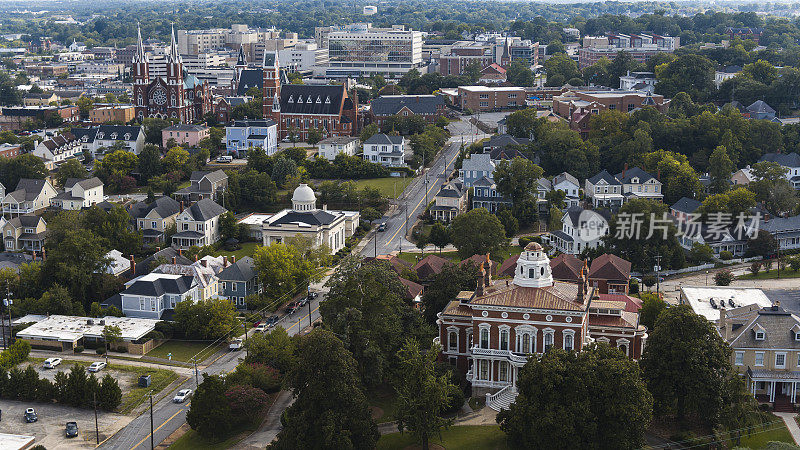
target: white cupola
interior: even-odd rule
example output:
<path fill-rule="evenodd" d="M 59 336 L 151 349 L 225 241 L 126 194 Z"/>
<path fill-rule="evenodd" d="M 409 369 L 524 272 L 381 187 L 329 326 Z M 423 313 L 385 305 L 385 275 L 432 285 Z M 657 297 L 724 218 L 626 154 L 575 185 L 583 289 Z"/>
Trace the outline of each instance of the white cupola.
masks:
<path fill-rule="evenodd" d="M 306 212 L 316 210 L 316 197 L 313 190 L 306 184 L 300 184 L 294 191 L 292 199 L 293 210 L 297 212 Z"/>
<path fill-rule="evenodd" d="M 514 284 L 521 287 L 534 287 L 538 288 L 549 287 L 553 285 L 553 280 L 550 265 L 550 260 L 540 244 L 532 242 L 527 245 L 517 261 L 515 275 L 513 281 Z"/>

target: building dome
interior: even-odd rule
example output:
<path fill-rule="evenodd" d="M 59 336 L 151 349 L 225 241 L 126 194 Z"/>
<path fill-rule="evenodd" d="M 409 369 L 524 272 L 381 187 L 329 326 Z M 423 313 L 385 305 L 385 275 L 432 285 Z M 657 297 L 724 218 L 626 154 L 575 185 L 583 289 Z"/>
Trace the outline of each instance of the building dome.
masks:
<path fill-rule="evenodd" d="M 310 211 L 316 209 L 316 197 L 312 188 L 305 184 L 301 184 L 294 190 L 292 198 L 293 209 L 296 211 Z"/>
<path fill-rule="evenodd" d="M 540 244 L 531 241 L 525 248 L 518 259 L 513 282 L 516 285 L 522 287 L 528 287 L 545 288 L 553 285 L 553 280 L 550 265 L 550 260 Z"/>
<path fill-rule="evenodd" d="M 537 242 L 530 242 L 525 248 L 524 250 L 533 252 L 537 251 L 541 252 L 543 249 L 541 245 Z"/>

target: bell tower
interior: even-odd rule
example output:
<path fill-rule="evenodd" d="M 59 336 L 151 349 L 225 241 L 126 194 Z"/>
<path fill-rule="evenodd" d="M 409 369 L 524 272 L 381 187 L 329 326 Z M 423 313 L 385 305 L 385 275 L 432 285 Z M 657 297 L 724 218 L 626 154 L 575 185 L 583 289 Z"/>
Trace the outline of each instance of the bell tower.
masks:
<path fill-rule="evenodd" d="M 137 118 L 141 120 L 148 115 L 147 108 L 148 106 L 147 87 L 150 81 L 149 76 L 149 63 L 147 55 L 144 50 L 140 27 L 137 22 L 137 48 L 132 60 L 133 70 L 133 100 L 135 107 L 135 113 Z"/>
<path fill-rule="evenodd" d="M 521 287 L 531 287 L 540 288 L 549 287 L 554 284 L 551 271 L 549 258 L 540 244 L 533 242 L 526 246 L 518 260 L 513 281 L 514 284 Z"/>
<path fill-rule="evenodd" d="M 263 112 L 264 118 L 271 118 L 277 122 L 280 136 L 280 109 L 279 105 L 275 108 L 274 103 L 279 102 L 281 89 L 280 74 L 280 69 L 277 51 L 276 50 L 272 64 L 268 64 L 268 53 L 265 52 L 262 64 L 263 78 L 262 88 L 263 92 Z"/>

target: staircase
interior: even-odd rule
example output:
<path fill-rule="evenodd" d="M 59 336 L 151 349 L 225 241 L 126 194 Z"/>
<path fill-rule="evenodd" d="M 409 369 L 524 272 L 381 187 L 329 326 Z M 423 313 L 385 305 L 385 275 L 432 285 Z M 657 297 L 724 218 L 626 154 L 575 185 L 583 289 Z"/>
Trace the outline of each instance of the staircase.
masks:
<path fill-rule="evenodd" d="M 773 411 L 778 412 L 783 412 L 794 413 L 794 407 L 790 401 L 789 397 L 781 395 L 781 396 L 776 395 L 774 403 Z"/>
<path fill-rule="evenodd" d="M 507 386 L 494 394 L 486 394 L 486 405 L 498 412 L 504 409 L 509 409 L 510 404 L 514 402 L 518 394 L 517 389 L 513 386 Z"/>

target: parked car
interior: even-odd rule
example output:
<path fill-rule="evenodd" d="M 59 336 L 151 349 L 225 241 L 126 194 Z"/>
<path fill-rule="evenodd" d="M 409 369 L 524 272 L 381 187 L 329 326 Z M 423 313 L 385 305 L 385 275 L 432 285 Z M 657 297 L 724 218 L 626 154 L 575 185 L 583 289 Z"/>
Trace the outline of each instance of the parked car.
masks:
<path fill-rule="evenodd" d="M 309 293 L 309 297 L 310 299 L 314 299 L 318 297 L 319 293 L 313 291 Z"/>
<path fill-rule="evenodd" d="M 280 318 L 276 315 L 271 315 L 265 319 L 265 323 L 266 323 L 268 328 L 272 328 L 273 327 L 278 323 L 279 319 Z"/>
<path fill-rule="evenodd" d="M 76 422 L 68 422 L 66 423 L 65 434 L 67 438 L 70 438 L 77 437 L 78 435 L 78 427 Z"/>
<path fill-rule="evenodd" d="M 27 408 L 24 414 L 24 418 L 26 422 L 26 423 L 30 423 L 37 422 L 38 418 L 34 408 Z"/>
<path fill-rule="evenodd" d="M 308 305 L 309 297 L 305 297 L 303 298 L 296 302 L 298 303 L 297 304 L 298 308 Z"/>
<path fill-rule="evenodd" d="M 173 401 L 175 403 L 182 403 L 192 396 L 192 390 L 190 389 L 182 389 L 174 396 Z"/>
<path fill-rule="evenodd" d="M 42 367 L 46 369 L 52 369 L 59 365 L 62 361 L 62 359 L 60 358 L 55 357 L 53 358 L 49 358 L 44 361 Z"/>
<path fill-rule="evenodd" d="M 98 362 L 94 362 L 86 369 L 90 372 L 98 372 L 103 369 L 108 365 L 104 362 L 100 361 Z"/>
<path fill-rule="evenodd" d="M 228 156 L 224 155 L 223 156 L 219 156 L 216 161 L 219 163 L 230 163 L 233 161 L 233 157 L 232 156 Z"/>
<path fill-rule="evenodd" d="M 287 306 L 286 310 L 285 310 L 287 314 L 291 314 L 295 312 L 299 307 L 299 302 L 292 302 Z"/>
<path fill-rule="evenodd" d="M 386 224 L 387 223 L 383 222 L 379 224 L 378 223 L 377 231 L 380 232 L 384 232 L 386 229 Z"/>
<path fill-rule="evenodd" d="M 146 374 L 139 376 L 138 382 L 138 386 L 141 387 L 149 387 L 151 384 L 151 375 L 147 374 Z"/>
<path fill-rule="evenodd" d="M 255 332 L 261 333 L 265 332 L 267 328 L 267 324 L 263 322 L 260 322 L 255 328 Z"/>
<path fill-rule="evenodd" d="M 236 351 L 241 349 L 242 347 L 242 339 L 238 338 L 232 340 L 229 344 L 229 350 L 232 351 Z"/>

